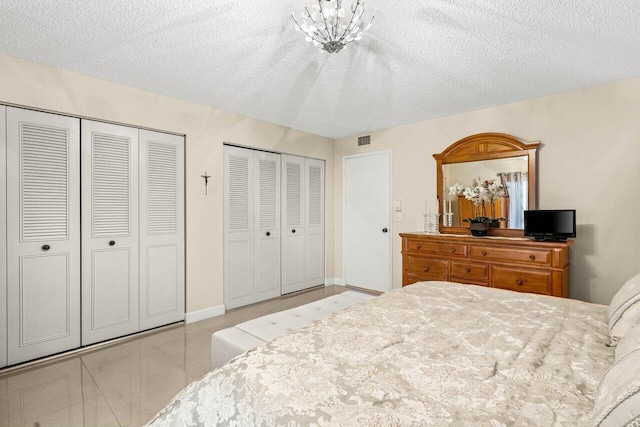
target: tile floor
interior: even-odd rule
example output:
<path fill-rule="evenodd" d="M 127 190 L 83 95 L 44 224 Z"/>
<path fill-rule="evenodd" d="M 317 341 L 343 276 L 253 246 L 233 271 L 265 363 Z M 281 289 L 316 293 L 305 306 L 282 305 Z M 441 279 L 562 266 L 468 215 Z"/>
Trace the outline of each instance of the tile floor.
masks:
<path fill-rule="evenodd" d="M 172 397 L 189 383 L 208 372 L 210 364 L 210 340 L 213 332 L 264 315 L 291 308 L 343 292 L 346 288 L 338 286 L 329 286 L 293 296 L 271 300 L 231 311 L 221 316 L 139 337 L 62 360 L 3 375 L 0 370 L 0 426 L 141 426 L 150 420 Z"/>

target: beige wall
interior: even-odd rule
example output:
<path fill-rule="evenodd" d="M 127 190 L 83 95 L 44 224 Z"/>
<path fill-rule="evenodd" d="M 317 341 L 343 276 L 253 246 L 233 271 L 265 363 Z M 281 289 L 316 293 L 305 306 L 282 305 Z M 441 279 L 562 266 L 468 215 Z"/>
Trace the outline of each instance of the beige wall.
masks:
<path fill-rule="evenodd" d="M 187 312 L 222 305 L 222 141 L 327 160 L 326 189 L 326 278 L 342 277 L 342 156 L 385 149 L 393 150 L 393 200 L 403 200 L 403 221 L 392 223 L 394 288 L 401 284 L 400 232 L 421 230 L 425 200 L 435 199 L 435 162 L 432 156 L 460 138 L 479 132 L 505 132 L 526 140 L 543 142 L 539 152 L 539 208 L 577 208 L 578 231 L 572 263 L 571 297 L 606 304 L 626 278 L 640 271 L 640 194 L 637 189 L 640 179 L 640 79 L 634 79 L 399 127 L 372 133 L 372 145 L 364 149 L 357 149 L 355 137 L 332 140 L 219 110 L 182 101 L 22 60 L 0 55 L 0 103 L 9 103 L 186 134 L 187 260 Z M 211 176 L 209 196 L 205 197 L 201 175 L 206 170 Z"/>
<path fill-rule="evenodd" d="M 185 134 L 186 138 L 186 168 L 187 230 L 186 235 L 187 265 L 187 313 L 223 304 L 222 286 L 223 214 L 222 202 L 223 142 L 227 142 L 316 158 L 325 159 L 327 170 L 334 170 L 334 144 L 333 140 L 211 108 L 194 104 L 38 64 L 0 55 L 0 103 L 9 103 L 93 118 Z M 333 173 L 326 174 L 326 230 L 333 230 L 333 187 Z M 329 231 L 326 235 L 326 265 L 327 277 L 333 277 L 333 234 Z M 209 186 L 209 195 L 205 197 L 202 176 L 206 170 L 212 176 Z"/>
<path fill-rule="evenodd" d="M 356 147 L 356 136 L 337 140 L 335 152 L 335 255 L 336 277 L 342 277 L 342 156 L 385 149 L 392 149 L 392 200 L 403 200 L 403 221 L 393 223 L 393 286 L 401 286 L 401 243 L 398 233 L 422 230 L 425 200 L 435 200 L 436 176 L 434 154 L 442 151 L 452 143 L 468 135 L 484 132 L 503 132 L 530 141 L 540 140 L 542 144 L 538 156 L 538 209 L 577 208 L 578 236 L 575 241 L 571 273 L 571 297 L 606 304 L 626 279 L 640 271 L 640 190 L 640 78 L 590 88 L 389 129 L 372 133 L 372 145 L 364 149 Z"/>

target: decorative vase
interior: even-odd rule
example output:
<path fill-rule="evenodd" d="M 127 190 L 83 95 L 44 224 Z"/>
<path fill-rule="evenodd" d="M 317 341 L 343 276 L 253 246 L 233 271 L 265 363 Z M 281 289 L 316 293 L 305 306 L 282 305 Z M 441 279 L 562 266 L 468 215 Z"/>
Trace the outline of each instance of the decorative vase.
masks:
<path fill-rule="evenodd" d="M 486 236 L 487 232 L 488 232 L 489 224 L 484 222 L 471 222 L 470 225 L 471 234 L 477 237 L 481 237 Z"/>

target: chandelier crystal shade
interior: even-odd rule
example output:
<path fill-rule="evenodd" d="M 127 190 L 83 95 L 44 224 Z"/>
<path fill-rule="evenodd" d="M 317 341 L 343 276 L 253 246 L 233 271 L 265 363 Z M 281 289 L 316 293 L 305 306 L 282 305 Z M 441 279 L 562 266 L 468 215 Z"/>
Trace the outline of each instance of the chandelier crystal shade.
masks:
<path fill-rule="evenodd" d="M 363 17 L 365 10 L 365 0 L 354 0 L 350 8 L 350 15 L 345 11 L 342 0 L 319 0 L 310 7 L 306 7 L 300 14 L 299 21 L 292 10 L 291 15 L 295 23 L 295 29 L 306 34 L 306 41 L 312 43 L 317 47 L 329 53 L 336 53 L 345 48 L 347 44 L 361 39 L 363 34 L 371 27 L 375 13 L 371 17 L 367 25 L 363 26 Z"/>

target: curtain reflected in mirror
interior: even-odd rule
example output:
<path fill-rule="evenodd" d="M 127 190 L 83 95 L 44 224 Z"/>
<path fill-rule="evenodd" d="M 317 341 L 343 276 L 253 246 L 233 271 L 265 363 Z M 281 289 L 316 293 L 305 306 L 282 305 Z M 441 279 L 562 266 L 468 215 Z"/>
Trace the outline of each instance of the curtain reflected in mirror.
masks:
<path fill-rule="evenodd" d="M 524 229 L 524 211 L 528 209 L 528 172 L 499 172 L 498 176 L 505 189 L 506 197 L 508 201 L 508 228 L 519 229 Z"/>

